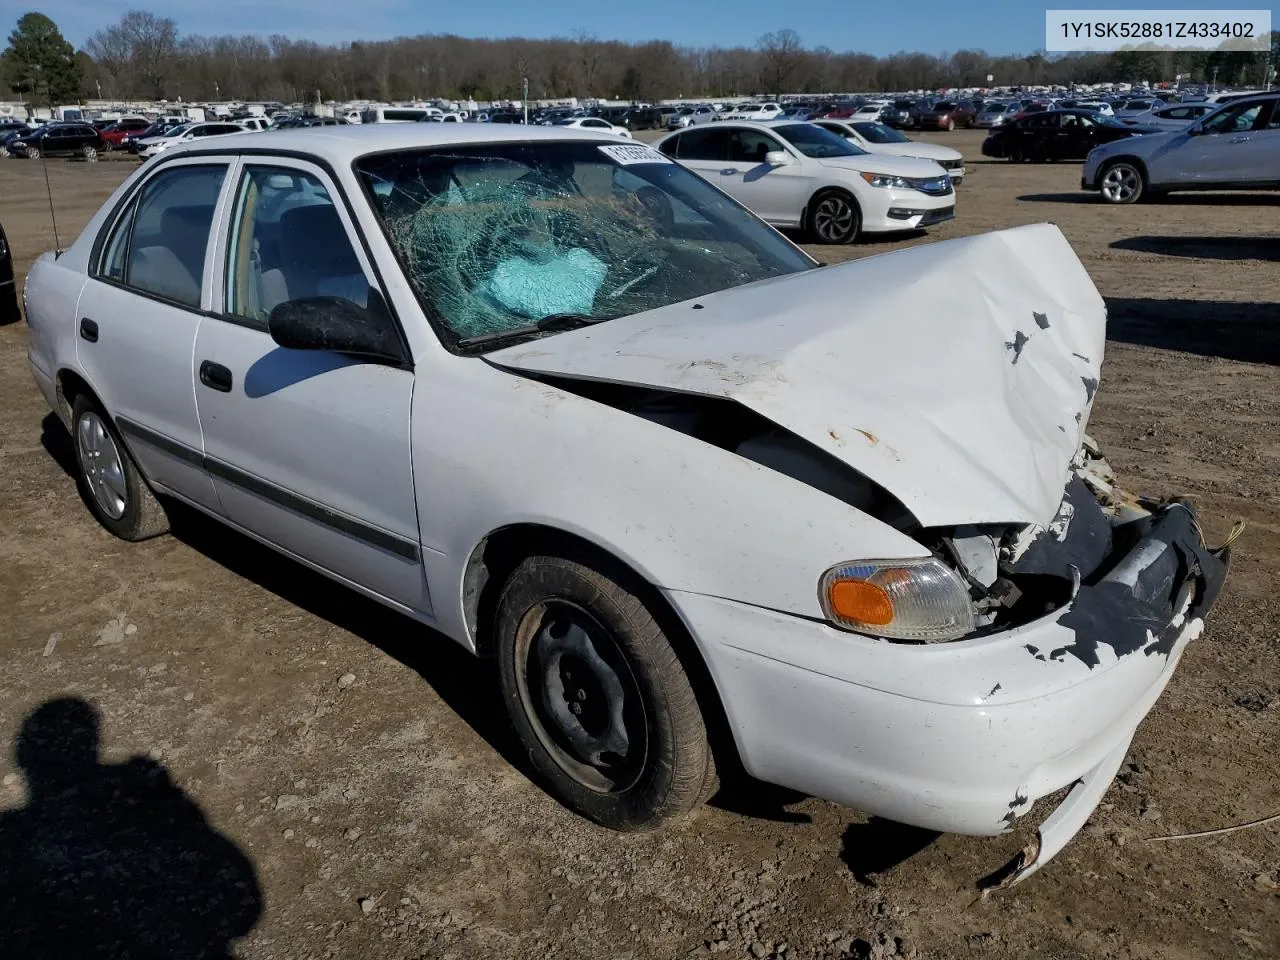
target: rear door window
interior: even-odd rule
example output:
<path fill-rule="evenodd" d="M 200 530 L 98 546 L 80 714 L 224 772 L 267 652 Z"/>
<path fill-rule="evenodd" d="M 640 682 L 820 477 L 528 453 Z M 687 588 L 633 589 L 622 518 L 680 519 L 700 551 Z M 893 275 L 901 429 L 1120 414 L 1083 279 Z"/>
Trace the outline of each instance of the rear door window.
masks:
<path fill-rule="evenodd" d="M 675 156 L 680 159 L 716 161 L 724 160 L 730 131 L 722 129 L 716 129 L 714 124 L 711 128 L 687 131 L 680 136 Z"/>
<path fill-rule="evenodd" d="M 114 226 L 106 244 L 97 275 L 141 292 L 194 309 L 200 306 L 206 253 L 216 204 L 226 172 L 225 164 L 207 165 L 181 165 L 160 172 L 147 183 Z"/>

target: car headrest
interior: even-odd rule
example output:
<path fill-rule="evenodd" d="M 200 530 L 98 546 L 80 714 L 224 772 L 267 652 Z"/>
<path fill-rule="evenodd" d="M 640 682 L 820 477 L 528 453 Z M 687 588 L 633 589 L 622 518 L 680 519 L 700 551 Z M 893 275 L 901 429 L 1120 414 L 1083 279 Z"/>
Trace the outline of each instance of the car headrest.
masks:
<path fill-rule="evenodd" d="M 280 251 L 283 262 L 288 266 L 337 275 L 350 275 L 362 272 L 352 248 L 350 239 L 332 203 L 315 203 L 291 208 L 282 215 L 280 223 Z"/>

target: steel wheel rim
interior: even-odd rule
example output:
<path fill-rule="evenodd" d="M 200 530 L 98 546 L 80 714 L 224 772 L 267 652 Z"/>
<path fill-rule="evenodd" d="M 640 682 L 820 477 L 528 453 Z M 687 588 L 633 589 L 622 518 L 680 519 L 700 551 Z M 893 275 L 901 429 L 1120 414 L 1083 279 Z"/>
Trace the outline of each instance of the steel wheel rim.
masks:
<path fill-rule="evenodd" d="M 814 224 L 816 232 L 824 241 L 837 242 L 844 239 L 853 228 L 855 216 L 853 207 L 840 197 L 827 197 L 820 202 L 814 212 Z"/>
<path fill-rule="evenodd" d="M 548 599 L 530 608 L 520 622 L 519 635 L 522 660 L 517 666 L 518 693 L 536 735 L 558 766 L 582 786 L 601 795 L 625 792 L 639 781 L 650 751 L 648 718 L 636 679 L 613 633 L 584 608 L 563 599 Z"/>
<path fill-rule="evenodd" d="M 1136 170 L 1128 165 L 1120 165 L 1110 168 L 1103 177 L 1102 192 L 1107 199 L 1116 202 L 1122 202 L 1132 198 L 1137 191 L 1139 184 L 1139 178 Z"/>
<path fill-rule="evenodd" d="M 124 473 L 121 455 L 110 433 L 96 413 L 88 412 L 81 417 L 77 427 L 77 444 L 82 472 L 87 486 L 96 503 L 105 515 L 114 520 L 119 520 L 123 515 L 127 506 L 127 483 Z"/>

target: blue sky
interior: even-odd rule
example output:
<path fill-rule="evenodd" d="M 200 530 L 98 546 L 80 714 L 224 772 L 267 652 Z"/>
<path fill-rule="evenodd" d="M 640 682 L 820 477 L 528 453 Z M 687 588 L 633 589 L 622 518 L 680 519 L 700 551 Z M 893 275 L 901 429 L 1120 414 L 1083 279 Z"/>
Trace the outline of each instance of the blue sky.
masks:
<path fill-rule="evenodd" d="M 115 21 L 128 9 L 143 9 L 175 19 L 181 33 L 287 35 L 325 43 L 381 39 L 424 33 L 453 33 L 465 36 L 562 36 L 584 31 L 603 39 L 634 41 L 664 39 L 688 46 L 751 46 L 762 33 L 787 27 L 797 30 L 806 46 L 825 45 L 837 51 L 853 50 L 882 55 L 902 50 L 938 53 L 978 47 L 994 54 L 1027 53 L 1044 46 L 1044 7 L 1011 0 L 993 0 L 968 4 L 947 0 L 854 2 L 831 0 L 794 0 L 783 5 L 769 0 L 739 0 L 736 4 L 706 0 L 644 0 L 565 3 L 545 0 L 486 0 L 480 3 L 439 2 L 430 4 L 400 0 L 230 0 L 175 0 L 149 4 L 142 0 L 40 0 L 24 8 L 24 0 L 0 0 L 0 17 L 11 22 L 25 9 L 38 9 L 55 20 L 69 40 L 79 47 L 97 30 Z M 1140 4 L 1089 3 L 1094 8 L 1134 7 Z M 10 24 L 0 24 L 0 36 L 7 35 Z"/>

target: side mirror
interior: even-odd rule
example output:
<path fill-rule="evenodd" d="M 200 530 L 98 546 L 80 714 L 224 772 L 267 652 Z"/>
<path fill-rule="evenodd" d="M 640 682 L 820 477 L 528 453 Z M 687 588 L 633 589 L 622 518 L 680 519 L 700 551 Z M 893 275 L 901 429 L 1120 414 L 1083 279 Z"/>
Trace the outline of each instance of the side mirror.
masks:
<path fill-rule="evenodd" d="M 778 167 L 792 164 L 794 161 L 791 155 L 785 151 L 778 150 L 767 152 L 763 161 L 771 167 Z"/>
<path fill-rule="evenodd" d="M 286 301 L 276 306 L 268 317 L 268 330 L 275 344 L 289 349 L 329 351 L 401 364 L 406 358 L 403 346 L 387 312 L 363 307 L 345 298 L 322 296 Z M 371 290 L 371 302 L 380 305 L 381 297 Z"/>

